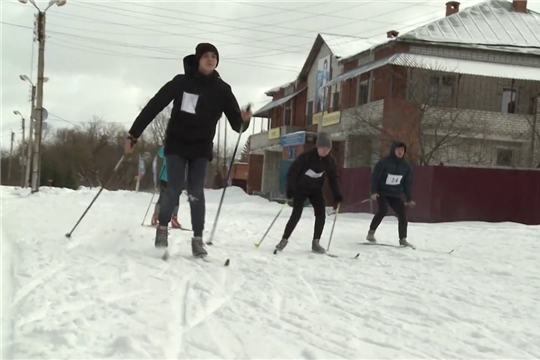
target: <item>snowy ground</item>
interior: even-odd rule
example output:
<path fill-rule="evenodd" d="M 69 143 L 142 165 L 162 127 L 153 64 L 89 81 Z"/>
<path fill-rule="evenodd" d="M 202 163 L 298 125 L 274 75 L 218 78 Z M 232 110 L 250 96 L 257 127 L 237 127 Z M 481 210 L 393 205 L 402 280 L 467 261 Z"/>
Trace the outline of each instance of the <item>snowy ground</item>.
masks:
<path fill-rule="evenodd" d="M 362 246 L 371 215 L 343 215 L 338 218 L 331 252 L 344 257 L 334 258 L 309 253 L 314 214 L 308 207 L 284 254 L 272 255 L 291 210 L 287 208 L 259 250 L 254 247 L 281 206 L 256 197 L 249 197 L 236 188 L 228 189 L 214 247 L 209 247 L 210 257 L 219 261 L 231 258 L 229 268 L 190 259 L 189 232 L 171 230 L 173 259 L 168 264 L 152 256 L 154 229 L 140 225 L 151 194 L 104 191 L 70 240 L 65 237 L 98 190 L 73 191 L 44 188 L 36 196 L 20 189 L 2 187 L 2 327 L 3 357 L 19 359 L 151 359 L 409 359 L 413 358 L 480 359 L 531 359 L 540 357 L 540 228 L 504 223 L 410 224 L 409 238 L 420 250 Z M 397 221 L 387 217 L 378 232 L 379 242 L 396 243 Z M 210 232 L 220 192 L 207 191 L 207 228 Z M 185 197 L 181 197 L 180 222 L 191 228 Z M 333 219 L 330 215 L 323 235 L 325 248 Z M 453 249 L 452 255 L 439 253 Z M 359 253 L 357 260 L 348 259 Z"/>

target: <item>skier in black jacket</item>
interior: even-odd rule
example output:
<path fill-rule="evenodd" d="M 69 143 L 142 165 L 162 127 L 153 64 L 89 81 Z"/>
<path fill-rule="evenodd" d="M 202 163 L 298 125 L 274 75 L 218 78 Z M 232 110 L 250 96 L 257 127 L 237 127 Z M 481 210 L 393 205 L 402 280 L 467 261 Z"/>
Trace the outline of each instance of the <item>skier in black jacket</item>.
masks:
<path fill-rule="evenodd" d="M 411 189 L 413 180 L 413 175 L 411 166 L 403 158 L 407 149 L 405 143 L 398 141 L 392 143 L 389 155 L 379 160 L 373 169 L 371 181 L 371 196 L 372 200 L 376 200 L 378 204 L 378 210 L 373 219 L 366 239 L 371 242 L 376 242 L 375 232 L 388 211 L 388 206 L 392 207 L 398 218 L 399 244 L 403 246 L 411 245 L 407 241 L 407 229 L 408 225 L 405 205 L 414 206 Z M 406 203 L 402 200 L 402 195 L 405 195 Z"/>
<path fill-rule="evenodd" d="M 277 251 L 282 251 L 288 243 L 288 240 L 301 217 L 306 199 L 308 199 L 313 207 L 315 216 L 314 236 L 312 242 L 312 251 L 318 253 L 325 253 L 325 249 L 320 244 L 320 239 L 324 228 L 326 212 L 325 209 L 325 201 L 322 191 L 326 175 L 328 178 L 330 187 L 332 191 L 334 199 L 335 207 L 342 202 L 342 196 L 338 185 L 337 166 L 335 161 L 329 153 L 332 146 L 332 141 L 328 134 L 324 133 L 319 133 L 317 139 L 316 148 L 301 154 L 294 160 L 289 169 L 287 175 L 287 199 L 293 199 L 293 210 L 289 220 L 285 228 L 282 239 L 276 246 Z"/>
<path fill-rule="evenodd" d="M 156 231 L 155 246 L 159 248 L 168 248 L 168 225 L 176 203 L 184 186 L 185 176 L 187 170 L 187 190 L 190 199 L 191 219 L 193 229 L 192 252 L 194 256 L 207 256 L 202 237 L 205 219 L 205 208 L 204 185 L 208 161 L 212 158 L 213 144 L 217 123 L 224 112 L 233 130 L 239 133 L 248 129 L 251 111 L 242 111 L 229 85 L 223 80 L 215 69 L 219 61 L 219 53 L 214 45 L 207 43 L 201 43 L 196 48 L 195 54 L 186 56 L 183 60 L 185 73 L 176 76 L 162 87 L 143 109 L 132 125 L 125 145 L 127 154 L 132 152 L 135 144 L 145 129 L 158 114 L 172 101 L 173 105 L 171 116 L 166 129 L 164 154 L 166 158 L 168 183 L 159 214 L 159 225 Z"/>

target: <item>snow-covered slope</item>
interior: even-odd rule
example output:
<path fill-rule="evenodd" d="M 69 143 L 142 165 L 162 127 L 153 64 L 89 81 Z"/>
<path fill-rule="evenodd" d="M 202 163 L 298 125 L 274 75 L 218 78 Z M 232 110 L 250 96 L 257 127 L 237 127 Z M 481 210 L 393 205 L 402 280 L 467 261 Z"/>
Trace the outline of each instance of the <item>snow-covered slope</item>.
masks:
<path fill-rule="evenodd" d="M 170 230 L 173 258 L 168 264 L 156 258 L 152 251 L 154 229 L 140 225 L 151 194 L 127 192 L 103 192 L 70 240 L 65 237 L 96 193 L 97 189 L 74 191 L 44 188 L 34 196 L 24 190 L 2 187 L 2 243 L 9 239 L 14 272 L 3 272 L 2 285 L 13 283 L 12 320 L 3 339 L 13 339 L 13 358 L 128 359 L 310 359 L 513 358 L 540 358 L 540 228 L 504 223 L 410 224 L 409 238 L 420 250 L 361 246 L 371 218 L 370 214 L 339 215 L 331 250 L 341 258 L 310 254 L 310 239 L 313 226 L 313 211 L 307 207 L 286 251 L 276 256 L 271 252 L 280 237 L 291 209 L 286 209 L 259 250 L 254 246 L 279 210 L 280 205 L 246 195 L 236 188 L 228 188 L 214 246 L 208 248 L 210 257 L 220 262 L 230 257 L 230 267 L 190 259 L 189 232 Z M 385 219 L 378 233 L 379 241 L 396 244 L 397 222 L 391 217 Z M 210 231 L 221 192 L 207 190 L 207 230 Z M 182 196 L 180 211 L 181 223 L 191 228 L 187 202 Z M 326 246 L 333 216 L 328 217 L 322 245 Z M 358 260 L 349 259 L 359 252 Z M 454 248 L 452 255 L 443 253 Z"/>

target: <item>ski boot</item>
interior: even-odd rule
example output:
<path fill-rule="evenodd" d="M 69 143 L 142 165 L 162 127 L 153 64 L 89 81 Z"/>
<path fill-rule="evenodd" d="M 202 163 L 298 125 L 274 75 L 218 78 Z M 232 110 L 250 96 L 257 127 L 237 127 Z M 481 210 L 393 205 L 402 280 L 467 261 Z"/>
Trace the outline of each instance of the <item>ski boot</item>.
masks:
<path fill-rule="evenodd" d="M 312 252 L 313 252 L 317 253 L 322 254 L 326 253 L 326 250 L 319 244 L 320 240 L 318 239 L 313 239 L 312 244 Z"/>
<path fill-rule="evenodd" d="M 275 246 L 276 251 L 283 251 L 283 249 L 287 246 L 288 242 L 288 239 L 283 239 Z"/>
<path fill-rule="evenodd" d="M 369 230 L 366 239 L 367 240 L 372 243 L 375 243 L 377 241 L 375 237 L 375 230 Z"/>
<path fill-rule="evenodd" d="M 171 227 L 176 229 L 180 229 L 181 228 L 181 224 L 178 221 L 177 215 L 173 215 L 171 219 Z"/>
<path fill-rule="evenodd" d="M 192 247 L 192 252 L 193 256 L 198 257 L 204 257 L 208 255 L 203 242 L 202 237 L 194 237 L 193 236 L 191 245 Z"/>
<path fill-rule="evenodd" d="M 406 238 L 404 238 L 399 240 L 399 245 L 403 247 L 407 247 L 416 248 L 412 244 L 408 242 Z"/>
<path fill-rule="evenodd" d="M 168 246 L 168 227 L 159 225 L 156 229 L 155 246 L 157 248 L 167 248 Z"/>

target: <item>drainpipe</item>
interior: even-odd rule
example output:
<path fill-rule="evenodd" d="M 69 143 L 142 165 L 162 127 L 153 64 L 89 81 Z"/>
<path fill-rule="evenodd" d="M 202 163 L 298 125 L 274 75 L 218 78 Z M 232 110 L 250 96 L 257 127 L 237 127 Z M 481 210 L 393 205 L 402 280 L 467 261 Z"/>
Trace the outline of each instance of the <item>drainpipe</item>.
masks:
<path fill-rule="evenodd" d="M 539 108 L 540 106 L 540 98 L 539 96 L 536 100 L 537 104 L 536 105 L 536 110 L 534 114 L 533 115 L 532 132 L 531 136 L 530 155 L 530 167 L 533 168 L 534 166 L 534 154 L 535 150 L 536 130 L 538 117 L 540 116 Z"/>

